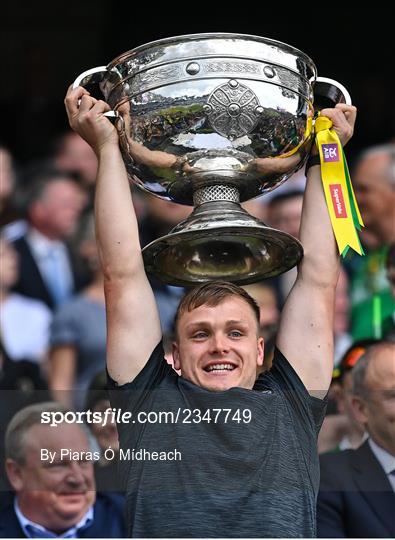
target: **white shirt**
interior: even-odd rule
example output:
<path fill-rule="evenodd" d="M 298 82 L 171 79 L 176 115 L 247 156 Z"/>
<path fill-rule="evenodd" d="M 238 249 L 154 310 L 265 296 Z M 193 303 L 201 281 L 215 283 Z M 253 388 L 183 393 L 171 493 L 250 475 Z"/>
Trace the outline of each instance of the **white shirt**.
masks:
<path fill-rule="evenodd" d="M 6 351 L 11 360 L 16 361 L 24 359 L 39 362 L 44 359 L 49 347 L 49 335 L 52 316 L 51 312 L 47 306 L 42 302 L 16 293 L 11 293 L 0 305 L 0 326 L 3 343 Z"/>
<path fill-rule="evenodd" d="M 30 520 L 23 515 L 20 509 L 16 497 L 14 503 L 14 509 L 22 529 L 27 538 L 78 538 L 78 530 L 87 528 L 93 521 L 93 507 L 91 506 L 81 520 L 75 525 L 60 535 L 56 534 L 42 526 Z M 32 534 L 34 530 L 35 534 Z"/>
<path fill-rule="evenodd" d="M 394 492 L 395 492 L 395 474 L 390 474 L 395 471 L 395 457 L 375 443 L 370 437 L 368 443 L 373 453 L 379 462 L 383 469 L 391 485 Z"/>
<path fill-rule="evenodd" d="M 345 435 L 340 441 L 338 445 L 339 450 L 342 450 L 353 449 L 354 447 L 347 435 Z M 363 434 L 361 441 L 358 446 L 359 447 L 365 442 L 368 437 L 368 433 L 365 431 Z"/>
<path fill-rule="evenodd" d="M 60 289 L 60 293 L 64 299 L 68 299 L 72 294 L 74 287 L 73 276 L 68 252 L 64 243 L 58 240 L 51 240 L 32 227 L 26 236 L 26 238 L 43 279 L 52 294 L 52 288 L 54 278 L 53 269 L 53 257 L 55 257 L 57 285 Z M 52 295 L 56 301 L 55 295 Z"/>

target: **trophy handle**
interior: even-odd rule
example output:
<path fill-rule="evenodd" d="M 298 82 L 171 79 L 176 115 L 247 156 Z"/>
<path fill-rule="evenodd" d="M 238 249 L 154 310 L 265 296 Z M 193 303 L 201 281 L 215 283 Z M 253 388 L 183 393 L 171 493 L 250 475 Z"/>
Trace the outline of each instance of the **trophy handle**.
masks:
<path fill-rule="evenodd" d="M 345 87 L 340 83 L 332 79 L 324 77 L 317 77 L 313 87 L 314 101 L 315 112 L 327 107 L 333 107 L 338 103 L 344 103 L 348 105 L 352 104 L 351 96 Z"/>
<path fill-rule="evenodd" d="M 97 66 L 99 67 L 92 68 L 80 74 L 75 80 L 73 84 L 73 90 L 79 86 L 85 87 L 92 85 L 98 85 L 106 80 L 109 74 L 109 72 L 106 66 Z M 119 118 L 118 112 L 112 110 L 105 113 L 104 112 L 104 116 L 111 118 Z"/>

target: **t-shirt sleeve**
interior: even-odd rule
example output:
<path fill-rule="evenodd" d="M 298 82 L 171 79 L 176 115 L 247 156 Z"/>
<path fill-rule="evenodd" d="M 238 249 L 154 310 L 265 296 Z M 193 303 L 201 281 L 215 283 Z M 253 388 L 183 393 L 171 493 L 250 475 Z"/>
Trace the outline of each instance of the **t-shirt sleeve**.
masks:
<path fill-rule="evenodd" d="M 146 406 L 150 396 L 161 384 L 167 377 L 179 377 L 174 370 L 165 360 L 162 341 L 160 341 L 153 351 L 149 359 L 143 368 L 133 381 L 119 386 L 111 377 L 107 371 L 108 388 L 111 404 L 111 406 L 123 410 L 133 411 Z"/>
<path fill-rule="evenodd" d="M 70 304 L 65 304 L 54 315 L 50 329 L 50 346 L 72 345 L 76 345 L 79 340 L 78 324 L 75 317 L 75 314 Z"/>
<path fill-rule="evenodd" d="M 321 399 L 310 395 L 299 376 L 282 353 L 276 348 L 274 354 L 273 365 L 269 372 L 264 373 L 258 379 L 254 389 L 261 390 L 265 389 L 280 392 L 287 401 L 290 406 L 291 414 L 297 417 L 297 420 L 302 423 L 306 423 L 318 433 L 321 427 L 325 414 L 327 402 L 327 398 Z"/>

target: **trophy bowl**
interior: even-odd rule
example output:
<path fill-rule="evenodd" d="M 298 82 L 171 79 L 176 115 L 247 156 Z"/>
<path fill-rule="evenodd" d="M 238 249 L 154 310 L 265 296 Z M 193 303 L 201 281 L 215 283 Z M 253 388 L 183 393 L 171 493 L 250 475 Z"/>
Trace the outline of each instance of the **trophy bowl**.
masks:
<path fill-rule="evenodd" d="M 319 105 L 314 103 L 314 88 L 318 81 L 316 67 L 308 56 L 290 45 L 258 36 L 223 33 L 207 33 L 166 38 L 140 46 L 117 57 L 108 64 L 84 72 L 75 80 L 74 87 L 98 84 L 101 92 L 112 111 L 106 114 L 113 117 L 119 133 L 121 151 L 130 180 L 144 190 L 166 200 L 194 206 L 192 214 L 165 236 L 144 247 L 143 254 L 146 270 L 163 281 L 174 285 L 187 286 L 214 279 L 223 279 L 241 284 L 246 284 L 279 274 L 295 266 L 304 254 L 300 243 L 287 233 L 273 229 L 250 215 L 241 207 L 241 203 L 275 189 L 304 165 L 312 144 L 314 115 Z M 318 95 L 324 105 L 348 100 L 347 91 L 335 81 L 321 78 Z"/>

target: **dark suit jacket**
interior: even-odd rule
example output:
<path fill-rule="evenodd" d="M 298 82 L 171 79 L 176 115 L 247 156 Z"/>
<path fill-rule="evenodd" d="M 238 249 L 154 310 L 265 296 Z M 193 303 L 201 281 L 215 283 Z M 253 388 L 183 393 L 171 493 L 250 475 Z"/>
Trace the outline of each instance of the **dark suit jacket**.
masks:
<path fill-rule="evenodd" d="M 18 254 L 19 262 L 19 277 L 17 283 L 14 285 L 13 290 L 23 295 L 43 301 L 49 308 L 53 310 L 55 306 L 54 302 L 40 272 L 37 264 L 33 256 L 29 245 L 24 237 L 16 240 L 13 244 Z M 69 251 L 71 267 L 74 281 L 74 292 L 76 292 L 88 283 L 88 276 L 86 270 L 78 265 L 78 261 L 72 255 Z"/>
<path fill-rule="evenodd" d="M 318 537 L 361 537 L 366 538 L 395 537 L 395 495 L 384 471 L 366 441 L 358 450 L 348 450 L 320 456 L 321 472 L 321 479 L 317 510 Z"/>
<path fill-rule="evenodd" d="M 80 532 L 78 538 L 120 538 L 125 537 L 125 531 L 123 511 L 124 511 L 124 499 L 119 496 L 111 494 L 98 493 L 94 508 L 94 517 L 92 525 Z M 13 503 L 13 498 L 10 498 L 4 509 L 0 509 L 0 538 L 25 538 L 24 534 L 14 510 Z"/>

